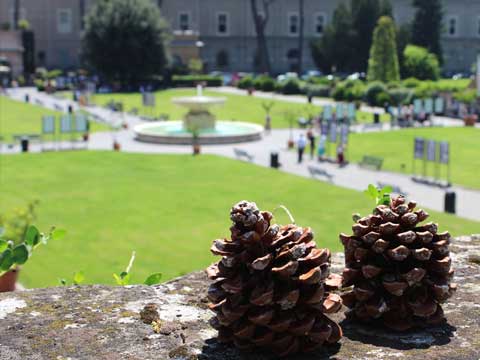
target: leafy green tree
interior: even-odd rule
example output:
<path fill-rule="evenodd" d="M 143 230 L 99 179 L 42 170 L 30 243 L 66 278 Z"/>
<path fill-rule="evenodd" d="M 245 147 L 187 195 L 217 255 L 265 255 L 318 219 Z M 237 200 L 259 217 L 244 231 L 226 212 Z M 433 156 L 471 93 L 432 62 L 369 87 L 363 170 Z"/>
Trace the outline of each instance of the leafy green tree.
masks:
<path fill-rule="evenodd" d="M 416 9 L 416 11 L 412 26 L 412 44 L 427 48 L 429 52 L 431 52 L 435 54 L 440 62 L 441 63 L 443 59 L 441 43 L 440 40 L 442 31 L 443 11 L 441 0 L 413 0 L 413 5 Z"/>
<path fill-rule="evenodd" d="M 396 36 L 397 44 L 397 53 L 399 64 L 401 77 L 403 78 L 405 77 L 404 70 L 404 52 L 407 46 L 411 41 L 411 23 L 407 23 L 401 25 L 397 27 L 397 32 Z"/>
<path fill-rule="evenodd" d="M 331 24 L 326 29 L 322 38 L 311 43 L 312 56 L 318 68 L 325 72 L 338 71 L 350 71 L 354 68 L 354 64 L 357 60 L 354 47 L 354 31 L 352 25 L 352 21 L 351 12 L 345 4 L 341 3 L 334 12 Z"/>
<path fill-rule="evenodd" d="M 431 53 L 425 48 L 412 45 L 408 45 L 404 52 L 404 76 L 416 78 L 422 80 L 437 80 L 440 75 L 440 67 L 439 62 L 435 54 Z"/>
<path fill-rule="evenodd" d="M 390 17 L 384 16 L 379 19 L 374 32 L 372 45 L 370 53 L 370 57 L 368 63 L 368 80 L 373 81 L 377 80 L 385 82 L 396 81 L 400 79 L 398 59 L 396 45 L 396 32 L 393 20 Z"/>
<path fill-rule="evenodd" d="M 85 33 L 82 40 L 82 51 L 86 63 L 109 81 L 119 81 L 123 86 L 135 84 L 152 76 L 163 73 L 167 63 L 167 56 L 166 43 L 168 39 L 167 32 L 167 26 L 157 6 L 149 0 L 98 0 L 85 17 Z"/>

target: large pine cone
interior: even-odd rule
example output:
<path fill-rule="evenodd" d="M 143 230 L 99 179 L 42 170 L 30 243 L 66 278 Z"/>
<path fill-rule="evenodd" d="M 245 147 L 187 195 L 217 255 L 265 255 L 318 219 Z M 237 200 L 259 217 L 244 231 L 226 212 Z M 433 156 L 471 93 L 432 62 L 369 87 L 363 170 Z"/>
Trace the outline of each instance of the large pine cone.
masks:
<path fill-rule="evenodd" d="M 230 218 L 233 222 L 231 229 L 231 240 L 215 240 L 211 248 L 213 254 L 222 256 L 222 260 L 207 269 L 208 277 L 214 281 L 208 290 L 208 296 L 211 301 L 210 308 L 216 315 L 211 322 L 212 326 L 217 329 L 219 341 L 228 343 L 232 342 L 240 349 L 260 348 L 274 351 L 277 355 L 282 356 L 298 352 L 310 352 L 320 347 L 325 343 L 335 343 L 342 337 L 342 331 L 339 325 L 325 315 L 338 312 L 342 305 L 341 297 L 328 291 L 340 286 L 340 277 L 329 276 L 330 258 L 329 250 L 316 248 L 311 228 L 302 228 L 295 225 L 279 226 L 270 224 L 273 215 L 268 212 L 260 212 L 255 203 L 243 201 L 231 208 Z"/>
<path fill-rule="evenodd" d="M 438 225 L 430 222 L 420 225 L 429 215 L 423 210 L 415 210 L 417 204 L 412 201 L 407 204 L 404 197 L 391 197 L 389 206 L 383 205 L 377 206 L 373 214 L 358 220 L 352 227 L 354 235 L 350 236 L 341 233 L 340 238 L 345 248 L 345 268 L 343 274 L 343 286 L 353 286 L 353 290 L 342 295 L 344 303 L 351 309 L 346 315 L 365 322 L 377 321 L 394 330 L 402 331 L 418 326 L 443 323 L 444 315 L 440 304 L 451 296 L 456 287 L 451 281 L 453 274 L 449 252 L 450 234 L 446 232 L 438 233 Z"/>

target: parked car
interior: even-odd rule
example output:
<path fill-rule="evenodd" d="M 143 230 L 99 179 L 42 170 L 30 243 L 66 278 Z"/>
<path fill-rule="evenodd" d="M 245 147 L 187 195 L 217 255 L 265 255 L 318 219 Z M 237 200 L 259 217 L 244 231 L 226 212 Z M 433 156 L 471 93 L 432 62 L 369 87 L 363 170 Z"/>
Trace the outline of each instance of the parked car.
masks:
<path fill-rule="evenodd" d="M 288 72 L 284 74 L 282 74 L 277 76 L 277 80 L 278 82 L 282 82 L 286 80 L 293 79 L 298 79 L 298 74 L 295 72 Z"/>
<path fill-rule="evenodd" d="M 301 79 L 307 81 L 305 80 L 310 80 L 308 79 L 316 77 L 320 77 L 324 74 L 321 71 L 317 70 L 308 70 L 302 75 Z"/>

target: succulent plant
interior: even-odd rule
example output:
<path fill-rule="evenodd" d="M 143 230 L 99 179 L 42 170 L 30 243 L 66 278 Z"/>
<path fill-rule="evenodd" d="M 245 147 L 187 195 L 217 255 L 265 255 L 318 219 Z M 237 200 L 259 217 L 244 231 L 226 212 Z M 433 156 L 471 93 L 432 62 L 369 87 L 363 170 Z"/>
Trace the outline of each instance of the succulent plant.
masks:
<path fill-rule="evenodd" d="M 257 348 L 274 351 L 278 356 L 285 356 L 292 353 L 313 351 L 324 345 L 337 342 L 343 336 L 340 326 L 325 314 L 337 313 L 342 305 L 340 296 L 329 291 L 338 288 L 341 282 L 340 276 L 330 275 L 330 251 L 326 249 L 318 249 L 313 239 L 313 232 L 309 227 L 303 228 L 293 224 L 282 226 L 271 224 L 273 214 L 258 209 L 255 203 L 242 201 L 231 208 L 230 217 L 234 225 L 230 228 L 231 239 L 214 240 L 211 250 L 213 254 L 223 256 L 220 261 L 212 265 L 206 270 L 209 277 L 213 282 L 208 291 L 208 296 L 211 302 L 210 308 L 216 315 L 211 322 L 212 326 L 218 330 L 218 341 L 232 343 L 238 348 L 243 350 Z"/>
<path fill-rule="evenodd" d="M 450 235 L 447 231 L 438 233 L 438 225 L 431 222 L 420 224 L 428 218 L 428 213 L 421 209 L 417 209 L 414 201 L 407 202 L 403 196 L 389 196 L 385 202 L 385 193 L 377 198 L 377 206 L 371 215 L 354 219 L 355 223 L 352 227 L 353 235 L 340 234 L 340 239 L 345 247 L 345 268 L 343 272 L 343 287 L 353 286 L 351 290 L 342 295 L 344 304 L 351 309 L 346 313 L 348 317 L 367 322 L 379 322 L 392 329 L 402 331 L 415 327 L 432 324 L 438 324 L 444 321 L 444 315 L 441 304 L 451 296 L 456 287 L 451 281 L 453 274 L 449 253 Z"/>

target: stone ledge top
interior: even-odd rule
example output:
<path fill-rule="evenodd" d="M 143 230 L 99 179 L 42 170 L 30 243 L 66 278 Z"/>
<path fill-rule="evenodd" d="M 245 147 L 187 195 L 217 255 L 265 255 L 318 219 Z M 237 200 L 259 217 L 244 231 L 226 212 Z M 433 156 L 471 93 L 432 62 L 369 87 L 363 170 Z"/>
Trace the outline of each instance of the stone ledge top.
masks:
<path fill-rule="evenodd" d="M 207 324 L 212 315 L 207 308 L 206 290 L 209 282 L 203 272 L 196 272 L 155 287 L 137 286 L 120 287 L 92 286 L 38 289 L 0 294 L 0 359 L 20 360 L 61 359 L 127 359 L 144 360 L 148 359 L 205 360 L 258 360 L 271 359 L 272 355 L 254 353 L 240 354 L 236 349 L 220 344 L 215 340 L 216 332 Z M 392 333 L 387 330 L 352 324 L 344 320 L 343 313 L 337 315 L 345 333 L 341 343 L 314 354 L 298 356 L 294 359 L 316 360 L 325 359 L 397 359 L 402 360 L 431 358 L 435 359 L 480 360 L 480 242 L 480 236 L 456 238 L 451 248 L 459 288 L 454 296 L 444 307 L 448 321 L 447 325 L 406 333 Z M 160 315 L 160 327 L 154 331 L 153 326 L 142 323 L 139 313 L 148 302 L 157 304 Z M 343 266 L 343 255 L 339 253 L 332 257 L 332 272 L 340 272 Z"/>

